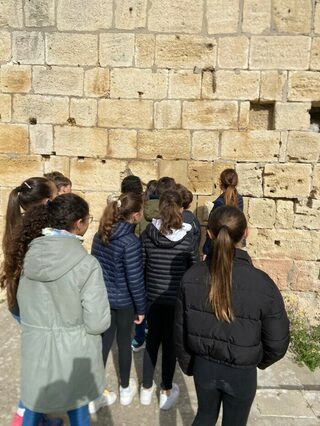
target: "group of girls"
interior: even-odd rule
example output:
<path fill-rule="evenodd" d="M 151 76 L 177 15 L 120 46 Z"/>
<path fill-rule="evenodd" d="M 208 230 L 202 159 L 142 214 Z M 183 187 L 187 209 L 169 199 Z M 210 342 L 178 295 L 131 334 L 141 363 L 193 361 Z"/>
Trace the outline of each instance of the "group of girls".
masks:
<path fill-rule="evenodd" d="M 177 357 L 183 372 L 194 376 L 198 400 L 198 411 L 193 425 L 214 425 L 223 403 L 223 425 L 245 425 L 256 390 L 256 367 L 265 368 L 285 355 L 289 339 L 288 322 L 280 292 L 267 275 L 253 267 L 250 257 L 242 247 L 247 235 L 247 222 L 241 210 L 243 202 L 236 189 L 237 177 L 235 170 L 227 169 L 220 176 L 222 194 L 215 202 L 209 218 L 207 233 L 209 238 L 204 247 L 205 261 L 199 261 L 199 222 L 189 209 L 192 201 L 192 193 L 168 177 L 150 182 L 143 197 L 141 179 L 130 175 L 122 181 L 121 196 L 109 198 L 92 245 L 92 255 L 87 254 L 81 243 L 91 220 L 88 204 L 80 197 L 71 193 L 53 198 L 52 190 L 28 204 L 25 200 L 23 192 L 34 192 L 37 179 L 44 179 L 49 189 L 49 181 L 43 178 L 28 179 L 13 191 L 19 204 L 19 220 L 10 221 L 9 200 L 6 231 L 3 245 L 5 258 L 0 285 L 7 290 L 9 307 L 21 321 L 22 339 L 21 398 L 25 407 L 23 426 L 51 424 L 42 414 L 67 410 L 72 426 L 86 426 L 90 425 L 89 414 L 115 402 L 117 395 L 104 387 L 104 369 L 115 335 L 117 340 L 120 378 L 120 404 L 129 406 L 138 390 L 136 382 L 130 375 L 132 351 L 144 347 L 146 319 L 148 327 L 146 338 L 140 394 L 140 404 L 149 405 L 156 387 L 154 375 L 159 349 L 162 344 L 162 362 L 159 407 L 164 410 L 170 409 L 178 400 L 179 388 L 173 381 Z M 133 322 L 137 325 L 135 338 L 131 341 Z"/>

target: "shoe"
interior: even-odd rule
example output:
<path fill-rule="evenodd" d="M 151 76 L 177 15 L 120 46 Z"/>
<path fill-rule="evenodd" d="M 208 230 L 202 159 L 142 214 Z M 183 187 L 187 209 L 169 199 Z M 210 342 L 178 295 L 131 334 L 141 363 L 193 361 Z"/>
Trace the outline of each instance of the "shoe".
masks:
<path fill-rule="evenodd" d="M 143 388 L 143 386 L 141 386 L 140 393 L 140 404 L 145 405 L 150 405 L 152 400 L 154 389 L 155 391 L 156 386 L 155 382 L 153 382 L 152 387 L 148 389 Z"/>
<path fill-rule="evenodd" d="M 92 414 L 96 413 L 98 411 L 103 407 L 112 405 L 116 400 L 117 396 L 115 392 L 111 392 L 106 389 L 105 389 L 102 395 L 89 403 L 89 413 Z"/>
<path fill-rule="evenodd" d="M 133 339 L 131 343 L 131 347 L 133 352 L 138 352 L 144 349 L 146 346 L 145 342 L 141 343 L 140 343 L 135 339 Z"/>
<path fill-rule="evenodd" d="M 21 416 L 18 414 L 16 412 L 12 419 L 11 426 L 22 426 L 23 420 L 23 416 Z"/>
<path fill-rule="evenodd" d="M 62 426 L 64 422 L 63 421 L 63 420 L 59 418 L 51 419 L 47 418 L 46 416 L 42 416 L 41 420 L 39 421 L 38 426 Z"/>
<path fill-rule="evenodd" d="M 173 382 L 171 391 L 169 395 L 168 395 L 165 390 L 160 392 L 160 397 L 159 408 L 163 410 L 169 410 L 176 402 L 179 396 L 180 390 L 179 391 L 179 386 Z"/>
<path fill-rule="evenodd" d="M 130 377 L 129 386 L 126 388 L 122 388 L 122 386 L 120 386 L 120 403 L 123 405 L 128 405 L 132 402 L 133 398 L 137 392 L 137 387 L 135 379 L 131 378 Z"/>

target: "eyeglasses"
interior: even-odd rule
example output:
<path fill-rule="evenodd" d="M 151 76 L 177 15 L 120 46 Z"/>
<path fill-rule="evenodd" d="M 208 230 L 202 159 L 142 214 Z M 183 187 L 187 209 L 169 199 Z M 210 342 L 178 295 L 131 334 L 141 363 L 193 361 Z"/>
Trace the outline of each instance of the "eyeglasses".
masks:
<path fill-rule="evenodd" d="M 93 220 L 93 216 L 91 215 L 89 215 L 88 218 L 88 223 L 91 224 Z"/>

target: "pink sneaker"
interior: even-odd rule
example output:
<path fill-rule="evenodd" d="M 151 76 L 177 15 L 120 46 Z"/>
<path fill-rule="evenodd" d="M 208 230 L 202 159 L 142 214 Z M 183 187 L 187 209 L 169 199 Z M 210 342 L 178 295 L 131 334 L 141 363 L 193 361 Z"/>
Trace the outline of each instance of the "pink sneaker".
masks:
<path fill-rule="evenodd" d="M 19 415 L 16 412 L 14 416 L 12 419 L 11 426 L 22 426 L 23 421 L 23 417 Z"/>

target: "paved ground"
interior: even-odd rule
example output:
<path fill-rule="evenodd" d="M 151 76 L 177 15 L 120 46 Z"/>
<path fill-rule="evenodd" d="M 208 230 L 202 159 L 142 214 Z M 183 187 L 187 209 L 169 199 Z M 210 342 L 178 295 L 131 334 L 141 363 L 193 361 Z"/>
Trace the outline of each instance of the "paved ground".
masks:
<path fill-rule="evenodd" d="M 300 367 L 295 364 L 288 357 L 265 371 L 259 372 L 258 389 L 251 413 L 248 426 L 311 426 L 320 425 L 320 370 L 310 374 L 307 368 Z M 180 385 L 181 396 L 175 408 L 168 412 L 160 412 L 158 406 L 158 395 L 154 395 L 154 401 L 150 407 L 140 407 L 137 396 L 133 404 L 128 407 L 121 406 L 118 401 L 113 406 L 101 410 L 98 415 L 92 417 L 92 426 L 190 426 L 196 411 L 196 396 L 192 379 L 183 375 L 178 369 L 174 380 Z M 0 426 L 10 426 L 11 413 L 15 410 L 19 392 L 19 327 L 7 312 L 5 304 L 0 304 Z M 116 356 L 116 350 L 108 361 L 107 380 L 111 390 L 117 390 L 117 376 L 114 369 L 114 360 Z M 141 378 L 142 353 L 134 354 L 132 376 Z M 158 375 L 155 382 L 159 383 Z"/>

